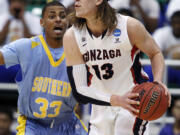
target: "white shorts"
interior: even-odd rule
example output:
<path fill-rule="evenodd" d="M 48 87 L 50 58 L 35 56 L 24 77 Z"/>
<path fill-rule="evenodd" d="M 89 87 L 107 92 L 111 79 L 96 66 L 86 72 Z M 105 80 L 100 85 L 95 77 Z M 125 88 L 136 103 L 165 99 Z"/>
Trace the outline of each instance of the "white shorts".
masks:
<path fill-rule="evenodd" d="M 90 128 L 89 135 L 148 135 L 148 131 L 147 126 L 148 128 L 148 122 L 135 117 L 128 111 L 122 108 L 118 107 L 102 106 L 92 105 L 92 111 L 90 121 Z"/>

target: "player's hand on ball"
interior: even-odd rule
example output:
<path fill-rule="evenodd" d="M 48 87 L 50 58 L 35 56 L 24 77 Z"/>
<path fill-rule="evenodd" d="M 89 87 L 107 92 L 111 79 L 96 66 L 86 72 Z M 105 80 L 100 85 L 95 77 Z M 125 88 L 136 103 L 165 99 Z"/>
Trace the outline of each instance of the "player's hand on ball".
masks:
<path fill-rule="evenodd" d="M 168 96 L 168 105 L 170 108 L 171 102 L 171 95 L 166 85 L 163 83 L 159 81 L 154 81 L 160 84 L 164 87 L 165 91 L 165 95 Z"/>
<path fill-rule="evenodd" d="M 134 99 L 141 102 L 139 106 L 135 105 L 131 105 L 135 107 L 135 108 L 140 110 L 139 114 L 136 114 L 137 117 L 144 120 L 150 121 L 155 120 L 159 118 L 167 111 L 169 98 L 168 95 L 167 86 L 166 88 L 161 84 L 157 82 L 145 82 L 141 84 L 136 86 L 132 91 L 132 93 L 139 93 L 139 97 Z"/>
<path fill-rule="evenodd" d="M 141 103 L 138 101 L 133 100 L 133 98 L 135 98 L 139 96 L 139 95 L 138 93 L 134 93 L 128 92 L 122 96 L 114 95 L 111 96 L 111 105 L 114 106 L 120 106 L 125 109 L 127 109 L 130 113 L 134 115 L 134 114 L 138 114 L 139 112 L 139 110 L 134 108 L 132 105 L 138 105 Z"/>

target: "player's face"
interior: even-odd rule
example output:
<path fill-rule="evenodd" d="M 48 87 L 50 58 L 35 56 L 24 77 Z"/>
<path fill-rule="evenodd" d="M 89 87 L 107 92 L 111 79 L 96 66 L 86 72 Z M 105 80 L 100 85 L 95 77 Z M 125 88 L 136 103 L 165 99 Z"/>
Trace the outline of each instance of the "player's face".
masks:
<path fill-rule="evenodd" d="M 41 20 L 41 24 L 44 28 L 46 36 L 50 37 L 51 38 L 58 39 L 62 39 L 63 36 L 65 32 L 67 25 L 66 12 L 64 7 L 60 6 L 49 6 L 48 8 L 47 6 L 46 12 L 45 10 L 44 16 Z"/>
<path fill-rule="evenodd" d="M 103 0 L 75 0 L 75 5 L 76 17 L 83 18 L 87 18 L 91 16 L 96 16 L 97 8 L 98 5 L 102 3 Z"/>

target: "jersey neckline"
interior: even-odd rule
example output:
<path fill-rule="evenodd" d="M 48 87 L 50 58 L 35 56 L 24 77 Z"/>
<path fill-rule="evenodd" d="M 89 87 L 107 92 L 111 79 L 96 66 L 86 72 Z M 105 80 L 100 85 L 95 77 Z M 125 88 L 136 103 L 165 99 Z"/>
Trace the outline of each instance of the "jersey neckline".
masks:
<path fill-rule="evenodd" d="M 98 37 L 95 37 L 91 31 L 86 24 L 86 28 L 88 32 L 92 39 L 96 38 L 97 39 L 101 37 L 101 40 L 104 38 L 107 32 L 107 29 L 102 33 L 103 34 Z"/>
<path fill-rule="evenodd" d="M 58 61 L 54 61 L 54 60 L 50 51 L 45 41 L 43 36 L 41 35 L 39 35 L 39 38 L 46 53 L 46 55 L 47 55 L 52 66 L 55 67 L 59 66 L 65 58 L 65 55 L 63 51 L 63 53 L 61 57 L 60 57 Z"/>

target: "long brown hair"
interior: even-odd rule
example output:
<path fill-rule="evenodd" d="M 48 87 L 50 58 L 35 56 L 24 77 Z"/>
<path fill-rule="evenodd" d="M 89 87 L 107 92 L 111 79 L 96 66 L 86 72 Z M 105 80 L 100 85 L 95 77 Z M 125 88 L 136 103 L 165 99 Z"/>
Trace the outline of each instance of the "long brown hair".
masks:
<path fill-rule="evenodd" d="M 102 22 L 103 22 L 105 27 L 109 30 L 110 33 L 116 28 L 117 24 L 117 19 L 115 9 L 112 8 L 107 1 L 108 0 L 103 0 L 103 1 L 98 7 L 97 11 L 97 15 L 96 17 L 97 19 L 100 18 Z M 68 18 L 70 22 L 70 24 L 74 24 L 74 26 L 79 28 L 81 29 L 84 25 L 85 23 L 86 25 L 86 19 L 82 18 L 81 18 L 76 17 L 75 13 L 76 15 L 75 11 L 69 15 Z"/>

